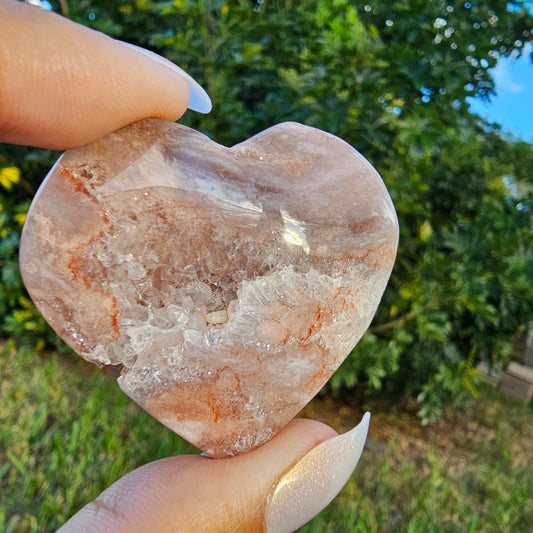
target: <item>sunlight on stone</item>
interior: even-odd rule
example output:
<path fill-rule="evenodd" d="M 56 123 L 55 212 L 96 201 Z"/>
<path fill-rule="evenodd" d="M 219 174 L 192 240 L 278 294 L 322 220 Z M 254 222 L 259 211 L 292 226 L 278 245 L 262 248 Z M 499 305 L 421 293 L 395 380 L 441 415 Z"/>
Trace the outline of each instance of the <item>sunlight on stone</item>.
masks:
<path fill-rule="evenodd" d="M 290 216 L 287 212 L 282 209 L 280 211 L 285 227 L 283 234 L 283 237 L 286 243 L 302 247 L 303 251 L 308 255 L 310 251 L 310 248 L 306 238 L 305 232 L 303 228 L 303 224 Z"/>
<path fill-rule="evenodd" d="M 28 214 L 21 243 L 21 272 L 32 298 L 47 321 L 80 355 L 102 368 L 112 370 L 124 392 L 164 424 L 215 458 L 243 453 L 268 441 L 317 393 L 350 352 L 370 324 L 393 267 L 398 241 L 398 224 L 390 196 L 375 169 L 347 143 L 320 130 L 293 123 L 279 124 L 230 149 L 216 144 L 202 134 L 178 124 L 152 119 L 128 126 L 88 146 L 66 152 L 44 182 Z"/>

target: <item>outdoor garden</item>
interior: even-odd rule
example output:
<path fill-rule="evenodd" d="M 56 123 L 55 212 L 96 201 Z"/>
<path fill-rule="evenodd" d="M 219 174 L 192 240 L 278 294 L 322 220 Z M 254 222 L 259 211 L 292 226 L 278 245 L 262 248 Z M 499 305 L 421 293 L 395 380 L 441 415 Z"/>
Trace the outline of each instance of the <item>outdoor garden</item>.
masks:
<path fill-rule="evenodd" d="M 279 122 L 295 121 L 333 133 L 357 148 L 380 173 L 396 206 L 400 227 L 400 245 L 392 276 L 370 329 L 302 416 L 324 421 L 340 432 L 350 429 L 368 409 L 373 415 L 366 450 L 350 482 L 331 505 L 300 531 L 311 532 L 530 532 L 533 528 L 533 406 L 502 396 L 495 381 L 481 374 L 479 365 L 498 371 L 522 357 L 533 314 L 533 146 L 469 111 L 470 97 L 490 99 L 495 88 L 491 70 L 502 57 L 519 55 L 533 38 L 533 19 L 530 2 L 499 0 L 442 1 L 437 0 L 198 0 L 66 0 L 49 3 L 56 12 L 119 39 L 156 51 L 184 68 L 205 87 L 214 104 L 210 115 L 187 112 L 181 121 L 229 147 Z M 126 473 L 152 460 L 195 450 L 148 415 L 118 389 L 115 379 L 92 367 L 66 347 L 37 312 L 23 286 L 18 265 L 20 234 L 31 199 L 59 152 L 2 143 L 0 159 L 0 531 L 54 531 L 77 510 Z"/>

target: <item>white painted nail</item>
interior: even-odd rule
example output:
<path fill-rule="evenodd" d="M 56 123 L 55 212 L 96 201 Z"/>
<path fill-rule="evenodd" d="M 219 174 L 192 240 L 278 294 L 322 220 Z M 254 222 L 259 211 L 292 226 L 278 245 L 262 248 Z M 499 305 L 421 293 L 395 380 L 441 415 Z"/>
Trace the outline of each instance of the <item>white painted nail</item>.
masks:
<path fill-rule="evenodd" d="M 198 82 L 182 69 L 167 59 L 151 51 L 123 41 L 117 40 L 115 41 L 135 51 L 144 55 L 153 61 L 163 66 L 172 70 L 183 77 L 183 78 L 188 84 L 190 92 L 190 100 L 188 106 L 189 109 L 205 114 L 210 112 L 212 108 L 212 103 L 207 93 Z"/>
<path fill-rule="evenodd" d="M 291 469 L 282 476 L 269 497 L 265 518 L 267 533 L 291 533 L 309 521 L 328 505 L 342 489 L 352 474 L 360 458 L 365 444 L 369 426 L 370 413 L 366 413 L 360 424 L 347 433 L 332 438 L 319 444 L 302 457 Z"/>

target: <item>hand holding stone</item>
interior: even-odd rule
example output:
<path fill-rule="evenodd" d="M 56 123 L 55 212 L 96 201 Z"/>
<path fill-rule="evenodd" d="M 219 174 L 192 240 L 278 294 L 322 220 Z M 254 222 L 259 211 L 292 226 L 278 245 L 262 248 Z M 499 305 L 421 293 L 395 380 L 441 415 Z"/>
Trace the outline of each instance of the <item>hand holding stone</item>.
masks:
<path fill-rule="evenodd" d="M 303 525 L 328 504 L 350 476 L 362 450 L 368 426 L 368 417 L 354 430 L 339 437 L 329 428 L 312 420 L 293 420 L 266 445 L 242 456 L 215 461 L 199 456 L 182 456 L 169 458 L 146 465 L 126 475 L 73 517 L 60 531 L 145 531 L 149 530 L 188 531 L 263 531 L 285 533 Z M 0 29 L 3 39 L 0 55 L 2 67 L 2 98 L 0 102 L 0 140 L 43 147 L 64 148 L 78 146 L 100 137 L 121 126 L 147 116 L 157 116 L 175 120 L 183 113 L 189 101 L 189 91 L 196 101 L 205 101 L 206 94 L 177 68 L 171 69 L 163 58 L 151 57 L 147 50 L 138 54 L 107 37 L 56 15 L 20 2 L 0 0 Z M 220 315 L 211 315 L 208 324 L 216 323 Z"/>

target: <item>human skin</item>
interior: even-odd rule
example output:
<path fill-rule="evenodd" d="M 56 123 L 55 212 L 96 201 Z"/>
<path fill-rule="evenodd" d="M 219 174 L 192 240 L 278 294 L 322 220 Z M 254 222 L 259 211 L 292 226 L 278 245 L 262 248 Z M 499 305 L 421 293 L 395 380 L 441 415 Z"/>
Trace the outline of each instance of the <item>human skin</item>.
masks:
<path fill-rule="evenodd" d="M 125 125 L 147 117 L 156 117 L 174 121 L 181 117 L 189 106 L 201 111 L 209 111 L 210 103 L 202 88 L 176 66 L 146 51 L 136 49 L 49 12 L 12 0 L 0 0 L 0 139 L 4 142 L 56 149 L 65 149 L 84 145 Z M 312 420 L 294 420 L 266 445 L 243 456 L 216 460 L 201 455 L 171 457 L 150 463 L 126 475 L 81 510 L 61 528 L 62 532 L 105 531 L 263 532 L 282 532 L 304 523 L 323 507 L 342 487 L 354 468 L 354 459 L 360 451 L 346 448 L 334 430 L 323 424 Z M 319 502 L 311 514 L 283 501 L 303 487 L 318 487 L 314 497 Z M 288 490 L 278 490 L 286 481 L 288 472 L 292 475 Z M 321 492 L 333 476 L 328 494 Z M 331 476 L 336 469 L 344 474 Z"/>

